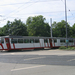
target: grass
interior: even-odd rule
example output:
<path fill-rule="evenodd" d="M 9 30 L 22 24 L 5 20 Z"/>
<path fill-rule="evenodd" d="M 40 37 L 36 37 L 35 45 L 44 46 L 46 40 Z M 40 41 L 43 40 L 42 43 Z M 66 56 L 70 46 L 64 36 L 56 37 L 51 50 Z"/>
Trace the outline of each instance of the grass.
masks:
<path fill-rule="evenodd" d="M 68 48 L 64 46 L 59 47 L 60 50 L 75 50 L 75 47 L 72 47 L 68 46 Z"/>

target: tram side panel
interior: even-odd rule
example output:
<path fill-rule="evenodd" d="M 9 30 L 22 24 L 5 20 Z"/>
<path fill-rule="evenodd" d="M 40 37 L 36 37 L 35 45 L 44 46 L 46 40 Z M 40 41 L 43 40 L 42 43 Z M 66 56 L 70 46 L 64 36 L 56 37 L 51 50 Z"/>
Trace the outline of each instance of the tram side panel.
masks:
<path fill-rule="evenodd" d="M 5 38 L 0 38 L 0 50 L 8 50 L 6 44 Z"/>
<path fill-rule="evenodd" d="M 40 41 L 41 47 L 46 48 L 52 48 L 53 44 L 52 39 L 41 39 Z"/>
<path fill-rule="evenodd" d="M 4 41 L 2 42 L 3 39 L 0 38 L 0 50 L 4 49 L 4 45 L 3 47 Z"/>
<path fill-rule="evenodd" d="M 58 46 L 66 46 L 66 44 L 65 39 L 59 39 L 60 45 Z"/>
<path fill-rule="evenodd" d="M 13 50 L 14 49 L 21 49 L 30 48 L 34 48 L 33 44 L 27 43 L 28 44 L 20 43 L 14 43 L 16 44 L 11 44 Z"/>
<path fill-rule="evenodd" d="M 74 46 L 74 40 L 69 40 L 68 45 L 69 46 Z"/>
<path fill-rule="evenodd" d="M 44 48 L 44 39 L 39 39 L 40 41 L 40 48 Z"/>
<path fill-rule="evenodd" d="M 57 39 L 55 43 L 55 47 L 66 46 L 66 44 L 65 39 Z"/>
<path fill-rule="evenodd" d="M 61 39 L 53 39 L 53 47 L 57 47 L 64 46 L 66 45 L 65 40 Z"/>
<path fill-rule="evenodd" d="M 15 45 L 15 49 L 19 49 L 26 48 L 34 48 L 33 44 L 29 43 L 25 44 L 24 43 L 20 44 L 18 43 L 16 44 Z"/>
<path fill-rule="evenodd" d="M 11 49 L 29 49 L 42 48 L 44 47 L 44 43 L 43 39 L 20 39 L 21 40 L 21 42 L 19 42 L 19 39 L 14 39 L 9 40 L 11 41 Z M 24 41 L 22 43 L 22 40 Z"/>
<path fill-rule="evenodd" d="M 13 38 L 15 39 L 11 39 L 11 48 L 14 49 L 30 49 L 34 48 L 34 42 L 32 40 L 30 43 L 29 39 L 25 40 L 27 39 L 17 39 Z"/>
<path fill-rule="evenodd" d="M 53 48 L 59 47 L 59 39 L 50 39 L 50 47 Z"/>
<path fill-rule="evenodd" d="M 44 40 L 40 39 L 35 39 L 34 45 L 34 49 L 41 48 L 42 48 L 42 41 Z"/>
<path fill-rule="evenodd" d="M 5 39 L 4 40 L 3 46 L 5 50 L 6 48 L 7 50 L 7 47 Z"/>
<path fill-rule="evenodd" d="M 40 43 L 34 43 L 34 48 L 40 48 L 41 47 Z"/>
<path fill-rule="evenodd" d="M 46 48 L 50 48 L 50 43 L 49 39 L 44 39 L 44 47 Z"/>
<path fill-rule="evenodd" d="M 55 46 L 54 47 L 66 46 L 66 40 L 64 39 L 56 39 L 56 42 L 54 38 L 55 43 L 54 41 Z M 68 46 L 75 46 L 75 44 L 73 40 L 68 40 Z"/>

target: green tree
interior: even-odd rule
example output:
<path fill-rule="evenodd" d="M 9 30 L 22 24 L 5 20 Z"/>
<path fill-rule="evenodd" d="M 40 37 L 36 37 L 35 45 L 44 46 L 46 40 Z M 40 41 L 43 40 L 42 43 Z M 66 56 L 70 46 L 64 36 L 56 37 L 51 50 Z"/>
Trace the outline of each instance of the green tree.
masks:
<path fill-rule="evenodd" d="M 5 35 L 9 35 L 9 33 L 10 21 L 7 21 L 7 23 L 2 29 L 2 33 Z"/>
<path fill-rule="evenodd" d="M 26 36 L 28 35 L 27 30 L 27 28 L 25 24 L 20 20 L 15 19 L 14 22 L 12 22 L 8 21 L 6 25 L 2 28 L 3 33 L 6 35 L 13 35 Z"/>
<path fill-rule="evenodd" d="M 26 36 L 28 35 L 27 31 L 27 27 L 26 27 L 25 23 L 24 23 L 20 20 L 16 20 L 15 18 L 14 22 L 11 23 L 10 32 L 12 35 Z"/>
<path fill-rule="evenodd" d="M 56 22 L 52 25 L 55 26 L 53 29 L 53 36 L 56 37 L 66 37 L 66 23 L 63 19 L 62 21 L 57 23 Z M 70 29 L 71 29 L 69 24 L 67 23 L 68 36 L 69 38 L 70 36 L 70 31 L 71 33 Z M 55 24 L 56 25 L 54 25 L 54 24 Z"/>
<path fill-rule="evenodd" d="M 0 36 L 4 36 L 4 34 L 2 28 L 0 28 Z"/>
<path fill-rule="evenodd" d="M 74 37 L 75 39 L 75 22 L 74 25 L 72 27 L 72 37 Z"/>
<path fill-rule="evenodd" d="M 28 34 L 30 36 L 50 36 L 50 27 L 48 23 L 45 23 L 45 21 L 46 19 L 41 15 L 33 17 L 28 17 L 28 18 L 26 22 Z"/>

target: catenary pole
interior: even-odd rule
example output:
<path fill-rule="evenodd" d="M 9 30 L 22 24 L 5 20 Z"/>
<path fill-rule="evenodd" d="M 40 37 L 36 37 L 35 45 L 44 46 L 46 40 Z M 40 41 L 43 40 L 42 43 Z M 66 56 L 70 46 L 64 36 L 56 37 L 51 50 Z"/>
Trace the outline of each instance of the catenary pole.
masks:
<path fill-rule="evenodd" d="M 52 36 L 52 18 L 50 18 L 51 30 L 51 38 Z"/>
<path fill-rule="evenodd" d="M 68 41 L 67 30 L 67 11 L 66 4 L 66 0 L 65 1 L 65 18 L 66 24 L 65 22 L 66 26 L 66 46 L 68 49 Z"/>

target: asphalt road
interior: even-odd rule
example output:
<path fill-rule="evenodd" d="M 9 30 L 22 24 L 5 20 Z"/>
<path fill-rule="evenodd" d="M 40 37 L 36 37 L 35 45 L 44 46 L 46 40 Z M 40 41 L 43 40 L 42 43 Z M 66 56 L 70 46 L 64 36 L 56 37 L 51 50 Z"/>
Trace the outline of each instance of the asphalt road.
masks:
<path fill-rule="evenodd" d="M 0 75 L 75 75 L 75 51 L 68 51 L 52 50 L 39 50 L 37 51 L 32 51 L 16 52 L 0 52 Z"/>

